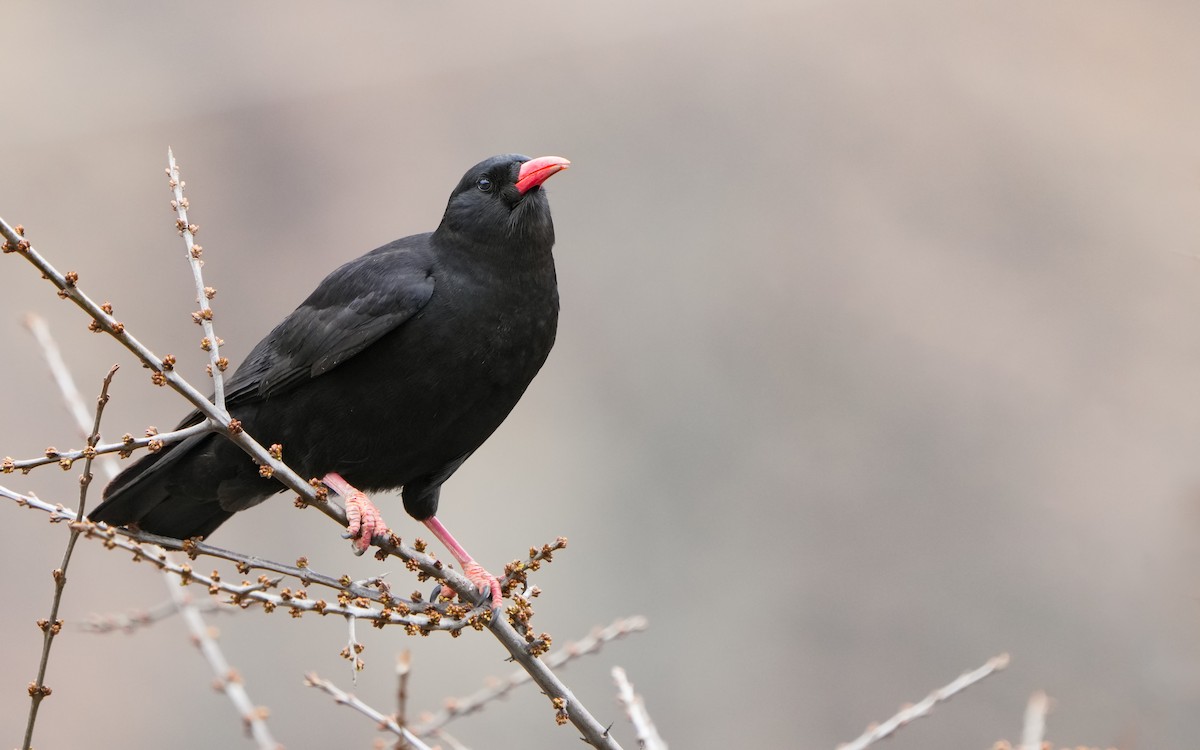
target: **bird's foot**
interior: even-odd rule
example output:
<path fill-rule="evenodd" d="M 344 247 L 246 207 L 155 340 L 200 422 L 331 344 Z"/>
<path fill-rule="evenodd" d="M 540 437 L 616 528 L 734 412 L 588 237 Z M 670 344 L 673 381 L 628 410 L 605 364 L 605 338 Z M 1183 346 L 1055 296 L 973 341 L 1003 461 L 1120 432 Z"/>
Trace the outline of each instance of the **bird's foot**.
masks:
<path fill-rule="evenodd" d="M 479 564 L 471 560 L 464 565 L 463 573 L 480 592 L 489 592 L 493 611 L 499 609 L 502 604 L 501 588 L 498 579 Z"/>
<path fill-rule="evenodd" d="M 390 532 L 380 512 L 365 493 L 353 489 L 345 498 L 346 514 L 348 522 L 347 532 L 343 536 L 352 540 L 352 545 L 356 555 L 363 555 L 371 545 L 373 538 L 378 535 L 386 535 Z"/>

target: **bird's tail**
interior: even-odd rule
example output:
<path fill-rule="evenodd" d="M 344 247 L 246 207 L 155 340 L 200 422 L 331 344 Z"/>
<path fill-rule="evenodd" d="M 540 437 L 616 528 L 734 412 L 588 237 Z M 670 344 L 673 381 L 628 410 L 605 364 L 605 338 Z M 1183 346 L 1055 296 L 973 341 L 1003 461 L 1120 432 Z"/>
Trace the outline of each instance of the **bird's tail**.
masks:
<path fill-rule="evenodd" d="M 197 449 L 201 443 L 214 437 L 210 433 L 189 438 L 181 442 L 164 446 L 160 451 L 143 456 L 117 476 L 104 490 L 102 502 L 88 514 L 90 520 L 115 526 L 136 524 L 138 528 L 148 532 L 179 539 L 208 535 L 233 514 L 222 509 L 217 500 L 204 498 L 202 488 L 194 488 L 194 492 L 180 491 L 178 465 Z"/>

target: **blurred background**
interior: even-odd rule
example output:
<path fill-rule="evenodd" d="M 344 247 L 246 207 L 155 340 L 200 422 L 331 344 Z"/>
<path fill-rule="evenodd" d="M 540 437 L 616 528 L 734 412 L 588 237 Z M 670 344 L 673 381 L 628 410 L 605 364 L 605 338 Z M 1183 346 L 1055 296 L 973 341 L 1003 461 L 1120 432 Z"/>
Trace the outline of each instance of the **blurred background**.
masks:
<path fill-rule="evenodd" d="M 571 544 L 535 581 L 544 590 L 534 624 L 562 644 L 620 616 L 646 614 L 651 629 L 562 670 L 563 678 L 628 748 L 637 745 L 616 704 L 608 667 L 624 665 L 672 747 L 831 747 L 1003 650 L 1013 666 L 891 739 L 890 748 L 981 747 L 1017 737 L 1029 693 L 1044 688 L 1054 701 L 1047 737 L 1062 745 L 1193 748 L 1200 695 L 1200 97 L 1200 5 L 1188 2 L 978 0 L 562 3 L 524 0 L 506 3 L 5 3 L 0 83 L 7 107 L 0 129 L 0 217 L 24 224 L 35 246 L 160 353 L 174 352 L 194 383 L 204 380 L 192 289 L 163 174 L 169 144 L 183 167 L 225 351 L 235 363 L 333 267 L 393 238 L 434 228 L 461 172 L 492 153 L 563 154 L 575 167 L 550 181 L 563 309 L 557 349 L 513 416 L 444 489 L 441 516 L 490 568 L 563 534 Z M 107 733 L 129 747 L 247 747 L 239 721 L 176 619 L 126 637 L 69 629 L 87 614 L 153 606 L 167 595 L 153 570 L 86 542 L 76 552 L 35 744 L 80 747 Z M 370 747 L 373 724 L 300 683 L 311 669 L 391 711 L 394 654 L 412 648 L 411 711 L 431 709 L 513 669 L 487 634 L 407 640 L 399 630 L 360 629 L 368 668 L 350 685 L 342 620 L 249 612 L 215 618 L 223 647 L 288 747 Z M 27 457 L 80 443 L 21 318 L 30 310 L 48 318 L 89 401 L 110 364 L 121 364 L 104 424 L 108 436 L 173 425 L 188 408 L 147 374 L 15 255 L 0 260 L 0 455 Z M 33 620 L 46 614 L 66 534 L 43 516 L 1 505 L 0 722 L 8 746 L 19 744 L 41 641 Z M 279 497 L 220 528 L 215 544 L 358 578 L 388 570 L 401 592 L 415 586 L 400 566 L 353 558 L 330 521 Z M 449 728 L 471 748 L 578 748 L 575 730 L 556 727 L 545 699 L 529 688 Z M 78 474 L 47 468 L 2 483 L 75 507 Z M 385 496 L 384 515 L 406 539 L 421 528 Z"/>

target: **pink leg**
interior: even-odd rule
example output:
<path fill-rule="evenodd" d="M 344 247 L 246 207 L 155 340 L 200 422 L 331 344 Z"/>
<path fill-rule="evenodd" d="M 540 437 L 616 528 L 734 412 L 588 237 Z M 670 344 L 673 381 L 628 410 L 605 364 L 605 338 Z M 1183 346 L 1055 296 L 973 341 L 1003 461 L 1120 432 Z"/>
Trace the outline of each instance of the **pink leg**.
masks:
<path fill-rule="evenodd" d="M 435 516 L 423 521 L 424 525 L 447 547 L 463 569 L 464 574 L 481 592 L 485 587 L 489 589 L 493 609 L 499 609 L 501 605 L 501 592 L 498 580 L 474 560 Z"/>
<path fill-rule="evenodd" d="M 374 536 L 390 534 L 390 532 L 379 511 L 370 500 L 367 495 L 354 487 L 337 473 L 330 473 L 321 479 L 323 483 L 343 498 L 345 502 L 348 522 L 348 529 L 345 537 L 353 540 L 352 544 L 356 555 L 362 555 L 371 545 Z"/>

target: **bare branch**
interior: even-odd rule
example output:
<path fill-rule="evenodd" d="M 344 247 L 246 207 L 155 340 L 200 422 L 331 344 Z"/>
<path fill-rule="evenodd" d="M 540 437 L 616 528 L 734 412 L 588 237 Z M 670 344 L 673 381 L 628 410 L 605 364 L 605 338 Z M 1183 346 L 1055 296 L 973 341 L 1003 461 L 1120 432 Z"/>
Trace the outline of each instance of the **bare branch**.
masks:
<path fill-rule="evenodd" d="M 102 524 L 76 520 L 76 514 L 60 505 L 53 505 L 31 495 L 24 495 L 0 485 L 0 495 L 26 507 L 48 513 L 52 522 L 69 522 L 80 530 L 85 538 L 101 540 L 106 548 L 121 548 L 186 582 L 195 582 L 208 588 L 211 593 L 228 593 L 231 602 L 243 607 L 255 602 L 268 612 L 282 607 L 298 617 L 309 611 L 324 615 L 335 614 L 373 621 L 379 626 L 400 625 L 411 635 L 437 630 L 460 631 L 466 627 L 481 628 L 486 626 L 550 699 L 560 723 L 571 722 L 584 733 L 584 739 L 594 746 L 619 750 L 619 745 L 552 671 L 550 665 L 532 654 L 528 645 L 506 619 L 493 617 L 486 607 L 464 612 L 464 608 L 452 604 L 443 606 L 445 614 L 431 602 L 422 613 L 412 613 L 404 603 L 393 600 L 391 605 L 376 609 L 366 597 L 339 596 L 337 604 L 309 598 L 305 590 L 272 592 L 282 580 L 260 576 L 257 582 L 246 581 L 238 585 L 198 573 L 189 566 L 176 563 L 159 546 L 134 542 L 139 535 L 126 529 L 114 529 Z M 630 631 L 642 629 L 645 622 L 634 618 Z M 587 651 L 577 648 L 571 651 L 573 656 Z M 311 573 L 314 583 L 319 574 Z"/>
<path fill-rule="evenodd" d="M 55 585 L 49 617 L 37 622 L 44 634 L 42 651 L 35 681 L 29 685 L 28 691 L 31 698 L 31 704 L 23 744 L 23 750 L 30 750 L 37 717 L 41 703 L 45 697 L 51 694 L 51 690 L 44 682 L 51 648 L 54 638 L 61 631 L 62 621 L 57 618 L 67 579 L 67 570 L 80 532 L 72 528 L 60 567 L 52 572 Z M 88 442 L 89 447 L 94 447 L 99 440 L 99 430 L 104 408 L 109 399 L 108 389 L 119 366 L 114 365 L 104 377 L 96 407 L 94 420 Z M 88 492 L 92 479 L 91 471 L 94 454 L 89 454 L 86 459 L 83 474 L 80 478 L 80 505 L 75 520 L 82 521 Z"/>
<path fill-rule="evenodd" d="M 397 685 L 397 708 L 395 716 L 398 725 L 403 728 L 407 728 L 408 681 L 411 673 L 411 652 L 406 648 L 397 655 L 396 665 Z M 397 743 L 394 750 L 409 750 L 411 747 L 402 737 Z"/>
<path fill-rule="evenodd" d="M 466 745 L 448 733 L 443 729 L 438 729 L 433 732 L 432 736 L 448 746 L 449 750 L 469 750 Z"/>
<path fill-rule="evenodd" d="M 1045 691 L 1036 691 L 1030 696 L 1024 718 L 1024 724 L 1021 743 L 1021 750 L 1041 750 L 1044 738 L 1047 713 L 1049 709 L 1049 699 Z"/>
<path fill-rule="evenodd" d="M 838 750 L 861 750 L 889 736 L 897 730 L 915 719 L 927 716 L 937 704 L 945 701 L 974 684 L 1007 667 L 1009 660 L 1008 654 L 1002 654 L 993 658 L 979 668 L 971 672 L 965 673 L 949 684 L 933 692 L 917 704 L 905 708 L 884 722 L 870 728 L 862 735 L 855 740 L 838 746 Z"/>
<path fill-rule="evenodd" d="M 134 450 L 148 447 L 155 452 L 168 444 L 181 441 L 194 435 L 213 431 L 213 427 L 207 421 L 197 425 L 165 433 L 159 433 L 148 430 L 148 434 L 138 439 L 127 433 L 119 443 L 100 444 L 82 449 L 63 451 L 48 448 L 44 456 L 33 459 L 13 459 L 5 457 L 1 470 L 4 474 L 16 471 L 26 473 L 42 465 L 57 464 L 65 471 L 70 469 L 75 461 L 91 455 L 119 454 L 122 458 L 130 455 Z"/>
<path fill-rule="evenodd" d="M 127 330 L 126 326 L 86 295 L 79 286 L 79 276 L 76 272 L 61 273 L 48 261 L 14 228 L 0 217 L 0 235 L 4 238 L 3 251 L 18 254 L 30 262 L 42 275 L 59 289 L 59 296 L 70 300 L 93 318 L 92 330 L 105 332 L 118 341 L 152 371 L 152 380 L 157 384 L 168 385 L 182 396 L 214 424 L 214 428 L 249 454 L 258 463 L 269 468 L 271 474 L 287 487 L 297 492 L 304 501 L 346 526 L 345 513 L 341 508 L 320 498 L 312 485 L 298 475 L 241 429 L 241 425 L 222 408 L 218 408 L 175 370 L 172 357 L 160 358 Z M 460 577 L 468 592 L 474 589 L 465 578 Z"/>
<path fill-rule="evenodd" d="M 644 706 L 641 696 L 636 694 L 624 671 L 621 667 L 614 667 L 611 672 L 618 691 L 618 699 L 634 727 L 639 746 L 645 750 L 667 750 L 667 744 L 663 741 Z"/>
<path fill-rule="evenodd" d="M 229 664 L 200 613 L 191 600 L 191 596 L 179 586 L 171 586 L 172 596 L 191 635 L 193 644 L 197 647 L 211 667 L 215 677 L 214 686 L 226 695 L 241 715 L 244 727 L 261 750 L 282 750 L 283 746 L 274 739 L 266 723 L 269 713 L 266 708 L 255 706 L 244 687 L 240 673 Z"/>
<path fill-rule="evenodd" d="M 444 708 L 411 728 L 419 737 L 435 736 L 437 731 L 454 719 L 482 710 L 487 704 L 505 696 L 514 689 L 530 681 L 532 676 L 524 671 L 517 671 L 502 681 L 498 680 L 492 684 L 464 698 L 448 700 Z M 647 620 L 639 615 L 617 620 L 606 627 L 594 629 L 587 637 L 568 644 L 543 658 L 542 662 L 550 669 L 556 669 L 582 656 L 598 652 L 605 644 L 631 634 L 644 631 L 648 626 Z"/>
<path fill-rule="evenodd" d="M 77 626 L 80 631 L 96 634 L 106 634 L 119 631 L 126 633 L 130 633 L 176 615 L 180 611 L 175 601 L 167 600 L 148 608 L 141 608 L 119 613 L 93 613 L 82 619 Z M 190 605 L 202 613 L 235 613 L 239 608 L 211 600 Z"/>
<path fill-rule="evenodd" d="M 45 323 L 32 315 L 26 322 L 39 345 L 69 410 L 75 417 L 79 430 L 87 435 L 86 416 L 78 390 L 60 355 L 58 346 Z M 236 696 L 226 691 L 242 715 L 248 729 L 261 748 L 269 750 L 278 746 L 266 726 L 264 710 L 259 709 L 249 712 L 243 709 L 242 703 L 253 705 L 239 680 Z M 197 630 L 207 632 L 207 627 L 199 610 L 190 601 L 190 597 L 180 597 L 181 591 L 170 574 L 164 571 L 164 582 L 172 598 L 173 607 L 184 619 L 195 635 Z M 215 671 L 233 673 L 216 642 L 208 638 L 208 643 L 200 650 Z M 96 455 L 102 455 L 99 445 L 99 412 L 98 408 L 95 424 L 87 442 L 85 473 Z M 71 532 L 71 544 L 77 539 L 83 515 L 83 505 L 81 496 L 81 508 Z M 102 462 L 110 481 L 118 472 L 115 462 L 110 459 Z M 170 438 L 170 433 L 166 435 L 147 435 L 145 444 Z M 140 442 L 126 435 L 120 445 L 125 446 Z M 210 425 L 206 423 L 196 427 L 174 433 L 193 432 L 198 428 L 211 429 Z M 115 365 L 109 376 L 117 369 Z M 166 552 L 159 552 L 166 558 Z"/>
<path fill-rule="evenodd" d="M 363 597 L 353 597 L 331 576 L 313 573 L 309 580 L 319 585 L 331 584 L 340 591 L 336 602 L 312 599 L 304 589 L 284 588 L 273 594 L 283 579 L 261 576 L 254 582 L 244 581 L 237 585 L 223 580 L 215 573 L 207 576 L 195 570 L 189 565 L 176 562 L 157 544 L 140 540 L 140 533 L 86 521 L 77 521 L 75 512 L 60 505 L 53 505 L 34 496 L 22 494 L 0 485 L 0 495 L 26 507 L 48 513 L 52 522 L 65 522 L 85 538 L 99 540 L 108 549 L 118 548 L 132 553 L 136 560 L 149 562 L 161 570 L 187 583 L 196 583 L 208 588 L 211 594 L 228 594 L 232 603 L 244 607 L 259 603 L 268 613 L 280 607 L 297 617 L 309 612 L 325 615 L 335 614 L 371 621 L 379 626 L 401 625 L 412 635 L 438 630 L 459 631 L 468 626 L 482 630 L 490 613 L 486 607 L 469 610 L 459 605 L 441 603 L 413 604 L 424 609 L 413 612 L 404 601 L 385 598 L 385 594 L 378 594 L 382 607 L 372 607 L 373 600 Z M 272 567 L 284 567 L 275 562 Z"/>
<path fill-rule="evenodd" d="M 216 335 L 212 324 L 213 312 L 208 302 L 217 293 L 210 287 L 206 287 L 202 275 L 202 248 L 194 242 L 198 227 L 188 221 L 187 210 L 189 204 L 183 193 L 185 183 L 181 180 L 179 168 L 169 147 L 167 172 L 174 197 L 171 203 L 177 214 L 177 228 L 185 243 L 186 253 L 193 275 L 199 308 L 193 319 L 203 327 L 204 335 L 202 346 L 209 354 L 208 371 L 214 382 L 213 404 L 220 410 L 225 410 L 223 374 L 229 362 L 219 354 L 219 347 L 222 342 Z"/>
<path fill-rule="evenodd" d="M 62 357 L 61 352 L 44 319 L 36 314 L 30 313 L 24 316 L 23 322 L 37 342 L 51 374 L 63 397 L 63 402 L 78 428 L 81 438 L 85 440 L 89 437 L 89 424 L 92 418 L 84 404 L 84 400 L 75 383 Z"/>
<path fill-rule="evenodd" d="M 376 722 L 381 730 L 386 730 L 408 742 L 410 746 L 418 750 L 432 750 L 423 741 L 403 727 L 399 725 L 393 716 L 386 715 L 365 703 L 352 694 L 344 692 L 331 682 L 321 678 L 315 673 L 308 673 L 305 677 L 305 685 L 320 689 L 332 697 L 338 704 L 347 706 L 370 718 Z"/>

